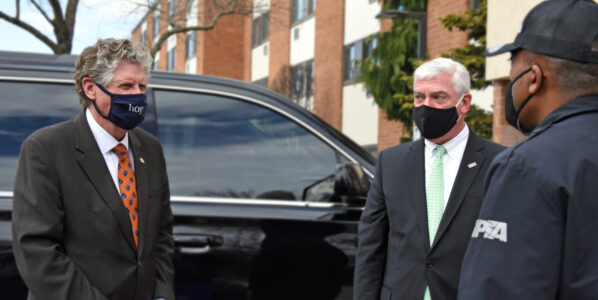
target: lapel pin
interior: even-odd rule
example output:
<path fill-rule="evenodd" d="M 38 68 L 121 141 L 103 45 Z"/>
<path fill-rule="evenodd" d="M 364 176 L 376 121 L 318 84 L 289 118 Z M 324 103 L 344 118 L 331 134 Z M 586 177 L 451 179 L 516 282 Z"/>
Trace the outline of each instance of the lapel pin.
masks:
<path fill-rule="evenodd" d="M 476 162 L 471 162 L 473 163 L 468 164 L 468 168 L 472 168 L 478 165 L 477 164 Z"/>
<path fill-rule="evenodd" d="M 146 163 L 145 162 L 143 158 L 141 156 L 140 159 L 139 159 L 141 163 L 142 164 Z"/>

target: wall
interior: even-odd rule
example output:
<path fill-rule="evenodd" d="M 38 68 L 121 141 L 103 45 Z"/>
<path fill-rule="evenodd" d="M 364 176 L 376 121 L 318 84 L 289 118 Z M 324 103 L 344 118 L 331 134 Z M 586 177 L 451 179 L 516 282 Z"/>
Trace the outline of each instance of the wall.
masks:
<path fill-rule="evenodd" d="M 378 142 L 378 107 L 375 103 L 372 97 L 368 95 L 367 91 L 362 83 L 352 82 L 344 84 L 342 94 L 342 132 L 361 145 L 376 145 Z M 365 1 L 345 0 L 344 39 L 344 46 L 357 41 L 365 39 L 371 35 L 377 33 L 380 29 L 380 21 L 375 17 L 380 11 L 380 3 L 376 1 Z"/>
<path fill-rule="evenodd" d="M 344 26 L 344 0 L 328 0 L 326 1 L 317 1 L 315 15 L 316 15 L 315 34 L 315 51 L 314 66 L 315 70 L 314 81 L 314 107 L 313 112 L 338 130 L 342 130 L 342 118 L 343 50 Z"/>
<path fill-rule="evenodd" d="M 539 0 L 518 1 L 514 0 L 488 0 L 488 7 L 487 30 L 487 47 L 492 48 L 513 42 L 521 27 L 522 22 L 526 14 L 541 1 Z M 508 53 L 500 55 L 486 58 L 486 80 L 496 80 L 508 78 L 509 74 L 510 64 L 508 60 L 510 56 Z"/>
<path fill-rule="evenodd" d="M 427 52 L 429 53 L 429 57 L 433 58 L 436 57 L 452 48 L 458 48 L 468 44 L 469 40 L 466 32 L 461 32 L 455 29 L 451 31 L 443 27 L 440 22 L 439 18 L 452 13 L 458 13 L 463 12 L 470 8 L 470 0 L 428 0 L 427 9 L 427 28 L 428 32 L 427 37 Z"/>

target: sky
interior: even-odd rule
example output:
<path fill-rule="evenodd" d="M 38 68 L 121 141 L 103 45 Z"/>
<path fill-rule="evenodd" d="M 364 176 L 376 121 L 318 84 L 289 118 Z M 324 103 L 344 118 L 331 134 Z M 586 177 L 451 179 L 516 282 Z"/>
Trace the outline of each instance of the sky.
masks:
<path fill-rule="evenodd" d="M 132 31 L 142 18 L 145 12 L 138 4 L 148 2 L 141 0 L 80 0 L 75 25 L 75 32 L 73 42 L 72 54 L 79 54 L 84 48 L 93 44 L 99 39 L 111 37 L 118 38 L 130 38 Z M 53 53 L 51 49 L 28 32 L 0 18 L 0 30 L 2 37 L 0 44 L 0 50 L 41 53 Z M 54 41 L 54 34 L 51 26 L 29 0 L 21 0 L 21 19 L 39 29 Z M 11 16 L 15 15 L 15 1 L 1 0 L 0 5 L 0 10 Z M 66 0 L 61 0 L 60 2 L 65 6 Z M 37 1 L 46 5 L 47 1 Z M 45 10 L 51 13 L 52 9 Z"/>

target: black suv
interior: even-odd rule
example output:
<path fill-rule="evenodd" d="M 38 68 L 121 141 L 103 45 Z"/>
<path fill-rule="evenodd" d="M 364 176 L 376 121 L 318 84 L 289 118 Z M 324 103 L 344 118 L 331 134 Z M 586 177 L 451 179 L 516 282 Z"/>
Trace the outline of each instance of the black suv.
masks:
<path fill-rule="evenodd" d="M 159 138 L 164 148 L 171 188 L 171 202 L 175 219 L 174 233 L 177 250 L 175 258 L 177 299 L 351 299 L 357 224 L 373 172 L 375 159 L 359 146 L 317 117 L 278 94 L 247 83 L 219 78 L 152 71 L 147 88 L 148 106 L 146 118 L 141 127 Z M 26 289 L 18 275 L 12 254 L 10 227 L 12 192 L 19 150 L 24 139 L 36 129 L 69 119 L 81 112 L 71 74 L 77 57 L 7 52 L 0 53 L 0 299 L 25 299 Z"/>

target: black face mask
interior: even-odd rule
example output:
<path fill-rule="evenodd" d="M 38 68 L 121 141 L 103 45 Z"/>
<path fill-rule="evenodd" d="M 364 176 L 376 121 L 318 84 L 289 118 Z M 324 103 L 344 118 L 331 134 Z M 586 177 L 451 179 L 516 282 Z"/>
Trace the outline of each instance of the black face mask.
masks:
<path fill-rule="evenodd" d="M 530 94 L 523 102 L 518 110 L 515 106 L 515 100 L 513 94 L 513 87 L 514 83 L 518 80 L 524 75 L 533 69 L 530 67 L 517 76 L 514 80 L 509 83 L 506 88 L 505 99 L 505 116 L 507 123 L 516 128 L 525 135 L 529 135 L 534 128 L 530 129 L 522 127 L 520 121 L 519 116 L 521 112 L 524 107 L 531 99 L 535 94 Z M 542 69 L 540 68 L 542 74 L 542 78 L 544 77 Z"/>
<path fill-rule="evenodd" d="M 435 108 L 424 105 L 417 107 L 414 106 L 413 113 L 413 119 L 422 136 L 427 139 L 435 139 L 441 137 L 450 131 L 461 117 L 458 113 L 456 108 L 462 101 L 464 94 L 454 107 L 443 109 Z"/>

